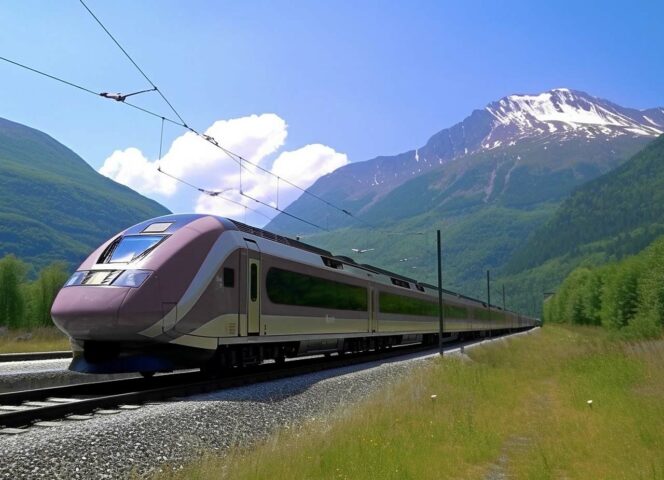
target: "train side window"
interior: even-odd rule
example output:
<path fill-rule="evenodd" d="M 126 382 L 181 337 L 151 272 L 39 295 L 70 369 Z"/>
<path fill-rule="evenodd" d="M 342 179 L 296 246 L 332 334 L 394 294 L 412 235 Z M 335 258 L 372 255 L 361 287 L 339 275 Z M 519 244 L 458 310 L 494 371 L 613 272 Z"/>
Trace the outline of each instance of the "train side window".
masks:
<path fill-rule="evenodd" d="M 258 269 L 257 264 L 253 263 L 255 264 L 251 264 L 250 281 L 251 281 L 250 290 L 250 296 L 252 302 L 257 300 L 258 282 Z"/>
<path fill-rule="evenodd" d="M 230 288 L 234 287 L 234 269 L 230 268 L 224 268 L 223 271 L 223 283 L 224 287 L 230 287 Z"/>

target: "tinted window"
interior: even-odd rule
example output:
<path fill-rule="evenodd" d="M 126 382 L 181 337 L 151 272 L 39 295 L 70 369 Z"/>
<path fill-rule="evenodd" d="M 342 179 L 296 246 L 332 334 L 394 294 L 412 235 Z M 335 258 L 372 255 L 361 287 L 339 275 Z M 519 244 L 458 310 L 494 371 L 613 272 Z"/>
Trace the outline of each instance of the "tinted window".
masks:
<path fill-rule="evenodd" d="M 505 316 L 504 312 L 493 310 L 489 311 L 488 309 L 480 309 L 478 308 L 474 310 L 474 319 L 481 320 L 505 320 Z"/>
<path fill-rule="evenodd" d="M 308 275 L 298 273 L 275 268 L 271 268 L 268 272 L 266 280 L 267 293 L 269 298 L 273 303 L 291 305 L 342 310 L 367 311 L 368 307 L 366 288 L 346 284 Z"/>
<path fill-rule="evenodd" d="M 230 268 L 224 268 L 223 271 L 223 285 L 226 287 L 234 287 L 234 269 Z"/>
<path fill-rule="evenodd" d="M 257 300 L 258 280 L 258 267 L 255 263 L 251 264 L 250 279 L 250 296 L 252 302 Z"/>
<path fill-rule="evenodd" d="M 110 263 L 124 263 L 129 262 L 158 244 L 164 237 L 160 235 L 139 235 L 135 236 L 127 236 L 122 238 L 111 254 Z"/>
<path fill-rule="evenodd" d="M 380 312 L 385 313 L 437 317 L 438 315 L 438 303 L 426 300 L 403 296 L 380 291 L 379 300 Z M 443 305 L 443 315 L 448 318 L 467 318 L 467 308 L 451 305 Z"/>

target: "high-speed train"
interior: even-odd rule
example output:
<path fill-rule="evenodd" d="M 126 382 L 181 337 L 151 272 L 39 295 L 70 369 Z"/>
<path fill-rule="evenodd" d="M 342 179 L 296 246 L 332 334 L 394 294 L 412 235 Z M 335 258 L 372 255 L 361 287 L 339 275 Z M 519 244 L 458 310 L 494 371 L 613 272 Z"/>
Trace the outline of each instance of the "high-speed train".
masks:
<path fill-rule="evenodd" d="M 302 355 L 377 349 L 408 343 L 438 341 L 438 288 L 368 265 L 361 265 L 346 257 L 333 256 L 330 252 L 232 220 L 208 214 L 166 215 L 135 225 L 109 239 L 83 262 L 56 296 L 51 313 L 55 324 L 70 337 L 74 354 L 70 369 L 82 372 L 140 372 L 145 375 L 187 367 L 212 370 Z M 466 333 L 525 329 L 536 325 L 539 321 L 447 291 L 443 292 L 445 336 L 455 337 Z"/>

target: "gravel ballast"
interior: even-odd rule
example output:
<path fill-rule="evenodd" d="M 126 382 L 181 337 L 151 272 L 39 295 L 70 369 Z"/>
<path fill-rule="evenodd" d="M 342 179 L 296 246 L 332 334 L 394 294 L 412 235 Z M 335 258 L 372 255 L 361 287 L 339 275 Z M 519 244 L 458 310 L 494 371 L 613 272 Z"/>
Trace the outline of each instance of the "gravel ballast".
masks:
<path fill-rule="evenodd" d="M 389 382 L 399 379 L 413 367 L 438 355 L 432 352 L 420 352 L 389 360 L 347 367 L 190 397 L 184 400 L 152 405 L 108 415 L 97 414 L 85 421 L 60 421 L 58 426 L 29 428 L 26 432 L 16 435 L 0 435 L 0 479 L 33 478 L 126 478 L 132 474 L 145 476 L 166 465 L 178 466 L 209 450 L 222 450 L 234 445 L 246 445 L 265 437 L 278 428 L 330 413 L 338 408 L 347 406 L 384 387 Z"/>
<path fill-rule="evenodd" d="M 32 389 L 89 382 L 134 377 L 138 375 L 134 374 L 92 375 L 69 371 L 67 369 L 72 359 L 53 359 L 49 360 L 41 360 L 0 363 L 0 393 L 21 390 Z"/>

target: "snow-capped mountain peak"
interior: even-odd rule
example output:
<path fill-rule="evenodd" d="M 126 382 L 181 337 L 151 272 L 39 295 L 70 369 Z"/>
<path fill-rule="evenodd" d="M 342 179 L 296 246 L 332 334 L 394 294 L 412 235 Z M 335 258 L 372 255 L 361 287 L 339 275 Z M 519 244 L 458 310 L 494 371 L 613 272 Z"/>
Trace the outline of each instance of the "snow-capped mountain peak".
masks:
<path fill-rule="evenodd" d="M 483 148 L 490 148 L 519 138 L 551 134 L 565 138 L 583 136 L 590 138 L 603 135 L 613 137 L 622 135 L 643 136 L 658 136 L 664 132 L 664 109 L 660 108 L 641 111 L 622 107 L 605 100 L 594 97 L 586 93 L 565 88 L 557 88 L 535 95 L 510 95 L 488 105 L 485 110 L 494 118 L 494 125 L 491 132 L 483 143 Z"/>

